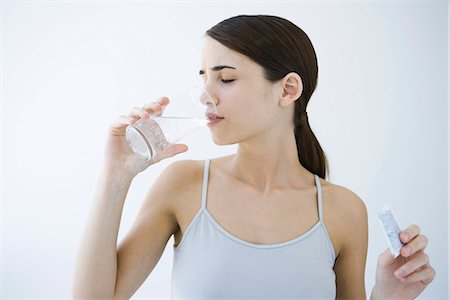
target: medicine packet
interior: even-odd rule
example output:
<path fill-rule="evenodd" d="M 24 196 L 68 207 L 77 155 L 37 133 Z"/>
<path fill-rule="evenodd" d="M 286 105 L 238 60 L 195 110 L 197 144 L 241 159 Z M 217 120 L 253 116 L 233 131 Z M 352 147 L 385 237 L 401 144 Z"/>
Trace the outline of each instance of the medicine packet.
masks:
<path fill-rule="evenodd" d="M 395 217 L 391 209 L 387 204 L 377 214 L 378 218 L 387 238 L 390 250 L 394 258 L 399 257 L 401 248 L 405 245 L 400 241 L 400 234 L 401 230 Z"/>

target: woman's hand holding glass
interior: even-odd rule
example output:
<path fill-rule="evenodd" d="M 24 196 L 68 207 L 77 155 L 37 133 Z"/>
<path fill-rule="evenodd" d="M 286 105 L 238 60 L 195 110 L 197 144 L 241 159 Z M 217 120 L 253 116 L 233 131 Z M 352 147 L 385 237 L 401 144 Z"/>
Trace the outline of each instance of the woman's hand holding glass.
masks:
<path fill-rule="evenodd" d="M 149 160 L 144 160 L 133 152 L 128 145 L 125 135 L 125 131 L 128 126 L 134 124 L 141 119 L 147 119 L 153 116 L 157 116 L 161 114 L 165 106 L 169 105 L 169 99 L 166 97 L 161 97 L 155 102 L 151 102 L 141 107 L 134 107 L 128 115 L 121 115 L 111 124 L 108 135 L 105 152 L 105 166 L 109 172 L 123 172 L 122 174 L 134 177 L 139 173 L 143 171 L 151 165 L 174 155 L 187 151 L 187 146 L 183 144 L 175 144 L 171 145 L 157 156 Z"/>

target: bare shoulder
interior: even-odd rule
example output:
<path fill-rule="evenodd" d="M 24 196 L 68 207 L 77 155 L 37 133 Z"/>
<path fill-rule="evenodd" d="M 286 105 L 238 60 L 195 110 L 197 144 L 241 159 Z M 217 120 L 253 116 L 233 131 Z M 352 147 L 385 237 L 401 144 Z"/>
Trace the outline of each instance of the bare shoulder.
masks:
<path fill-rule="evenodd" d="M 333 184 L 324 180 L 323 181 L 323 199 L 324 221 L 332 239 L 336 249 L 337 257 L 342 250 L 358 240 L 354 239 L 356 233 L 354 229 L 360 229 L 359 236 L 362 239 L 367 238 L 367 209 L 363 200 L 354 192 L 344 186 Z"/>
<path fill-rule="evenodd" d="M 166 177 L 166 179 L 170 179 L 167 183 L 171 186 L 185 185 L 190 183 L 194 178 L 202 175 L 204 164 L 204 160 L 180 160 L 172 163 L 161 173 L 161 177 Z"/>
<path fill-rule="evenodd" d="M 203 162 L 194 160 L 180 160 L 172 163 L 163 170 L 152 184 L 143 202 L 141 209 L 145 216 L 145 212 L 153 212 L 157 209 L 171 219 L 172 224 L 176 227 L 176 208 L 178 203 L 186 191 L 193 189 L 193 185 L 201 175 Z"/>
<path fill-rule="evenodd" d="M 156 183 L 159 186 L 160 192 L 164 194 L 166 198 L 172 205 L 176 205 L 180 200 L 182 195 L 198 188 L 199 183 L 203 175 L 204 161 L 198 160 L 181 160 L 172 163 L 163 170 Z"/>
<path fill-rule="evenodd" d="M 343 186 L 334 184 L 327 182 L 327 199 L 336 211 L 337 210 L 339 214 L 345 213 L 347 216 L 352 215 L 359 215 L 365 212 L 366 208 L 364 201 L 354 192 L 347 188 Z"/>

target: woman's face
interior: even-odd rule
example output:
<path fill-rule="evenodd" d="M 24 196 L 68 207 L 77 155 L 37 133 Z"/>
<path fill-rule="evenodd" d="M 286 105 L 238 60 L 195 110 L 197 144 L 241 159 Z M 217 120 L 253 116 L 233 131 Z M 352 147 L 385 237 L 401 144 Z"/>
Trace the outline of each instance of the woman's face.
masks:
<path fill-rule="evenodd" d="M 271 82 L 265 79 L 263 68 L 245 56 L 224 46 L 210 37 L 206 37 L 203 48 L 200 75 L 204 82 L 204 87 L 217 104 L 217 114 L 224 119 L 209 125 L 214 142 L 219 145 L 226 145 L 265 138 L 270 140 L 273 135 L 280 134 L 281 126 L 286 126 L 291 118 L 287 117 L 286 109 L 279 106 L 279 101 L 282 90 L 281 84 Z"/>

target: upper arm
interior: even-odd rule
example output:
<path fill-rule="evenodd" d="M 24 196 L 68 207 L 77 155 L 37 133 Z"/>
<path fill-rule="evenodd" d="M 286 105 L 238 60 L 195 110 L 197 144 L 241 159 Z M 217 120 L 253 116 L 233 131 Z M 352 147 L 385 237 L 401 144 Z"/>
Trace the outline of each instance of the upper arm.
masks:
<path fill-rule="evenodd" d="M 363 201 L 355 194 L 349 190 L 344 188 L 339 197 L 339 201 L 342 205 L 342 216 L 340 219 L 340 252 L 335 262 L 336 284 L 337 291 L 336 296 L 337 299 L 366 299 L 365 290 L 364 277 L 368 243 L 368 223 L 367 210 Z"/>
<path fill-rule="evenodd" d="M 154 268 L 162 255 L 168 241 L 178 228 L 178 223 L 175 216 L 174 204 L 177 192 L 183 188 L 184 180 L 192 168 L 192 163 L 189 161 L 177 161 L 164 170 L 154 183 L 145 197 L 134 223 L 130 230 L 118 246 L 117 255 L 117 272 L 115 296 L 120 298 L 125 297 L 130 298 L 142 284 Z"/>

